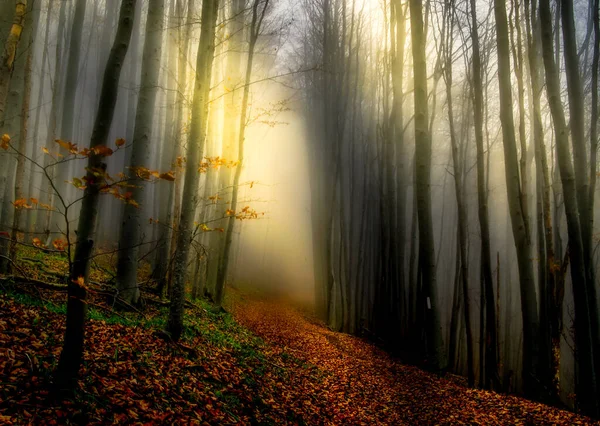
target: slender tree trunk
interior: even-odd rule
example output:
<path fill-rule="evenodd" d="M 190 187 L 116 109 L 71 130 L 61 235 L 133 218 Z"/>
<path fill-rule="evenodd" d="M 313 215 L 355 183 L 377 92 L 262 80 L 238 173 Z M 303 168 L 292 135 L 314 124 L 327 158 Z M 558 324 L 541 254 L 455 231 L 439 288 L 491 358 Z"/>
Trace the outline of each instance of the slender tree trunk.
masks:
<path fill-rule="evenodd" d="M 557 282 L 556 277 L 557 270 L 560 266 L 560 260 L 555 257 L 550 194 L 551 188 L 542 120 L 541 97 L 542 92 L 541 75 L 542 70 L 539 20 L 537 16 L 537 9 L 535 1 L 530 9 L 530 0 L 525 0 L 525 8 L 527 29 L 529 70 L 531 85 L 531 119 L 533 123 L 533 136 L 535 149 L 536 167 L 536 178 L 538 190 L 538 209 L 542 211 L 538 216 L 541 222 L 538 231 L 540 263 L 544 268 L 540 270 L 540 323 L 541 329 L 540 360 L 543 376 L 540 378 L 548 389 L 550 398 L 558 401 L 558 376 L 560 345 L 560 333 L 558 317 L 562 315 L 562 298 L 558 304 L 555 298 Z"/>
<path fill-rule="evenodd" d="M 500 115 L 502 130 L 505 160 L 505 172 L 509 207 L 514 241 L 516 246 L 519 271 L 521 302 L 521 308 L 523 323 L 523 381 L 525 394 L 531 397 L 538 397 L 541 392 L 537 383 L 537 374 L 539 351 L 539 320 L 533 266 L 531 259 L 531 240 L 526 223 L 526 219 L 522 204 L 521 185 L 515 135 L 515 129 L 513 117 L 510 72 L 510 55 L 508 29 L 505 2 L 500 0 L 495 0 L 494 7 L 496 22 L 496 36 L 498 55 L 498 73 L 500 96 Z M 490 325 L 495 326 L 493 321 Z"/>
<path fill-rule="evenodd" d="M 27 4 L 19 47 L 23 54 L 17 54 L 14 64 L 14 70 L 10 84 L 10 88 L 6 105 L 8 113 L 4 121 L 0 122 L 0 135 L 6 135 L 12 139 L 13 146 L 20 152 L 24 145 L 24 140 L 21 136 L 23 108 L 28 111 L 28 93 L 25 93 L 29 86 L 31 66 L 31 62 L 28 61 L 33 23 L 33 2 L 28 2 Z M 11 203 L 14 199 L 15 193 L 15 174 L 18 163 L 23 160 L 21 154 L 15 157 L 3 154 L 2 175 L 0 186 L 2 200 L 0 205 L 1 211 L 2 231 L 11 235 L 10 241 L 6 238 L 0 239 L 0 273 L 7 273 L 11 270 L 10 255 L 12 247 L 15 247 L 15 240 L 17 233 L 13 228 L 13 221 L 15 216 L 20 217 L 21 209 L 15 209 Z M 11 32 L 16 30 L 14 24 Z"/>
<path fill-rule="evenodd" d="M 494 354 L 497 346 L 498 338 L 494 326 L 497 313 L 495 309 L 491 260 L 491 251 L 487 189 L 485 167 L 485 157 L 483 127 L 483 110 L 484 106 L 483 99 L 482 66 L 476 6 L 476 0 L 470 0 L 471 28 L 471 34 L 473 49 L 473 105 L 475 132 L 475 139 L 477 154 L 477 189 L 479 226 L 481 237 L 481 257 L 482 277 L 487 297 L 485 307 L 487 315 L 486 323 L 490 326 L 486 330 L 486 341 L 488 342 L 486 356 L 487 376 L 488 381 L 485 386 L 495 389 L 499 389 L 498 360 Z"/>
<path fill-rule="evenodd" d="M 23 93 L 19 118 L 20 126 L 18 145 L 18 151 L 26 155 L 31 92 L 32 80 L 32 68 L 34 52 L 34 41 L 36 37 L 38 24 L 41 12 L 39 3 L 35 8 L 33 3 L 31 3 L 32 7 L 26 18 L 26 26 L 23 36 L 27 44 L 27 53 L 24 66 Z M 17 157 L 17 162 L 14 193 L 15 199 L 20 199 L 25 197 L 23 189 L 25 185 L 25 158 L 22 154 Z M 11 243 L 9 253 L 9 258 L 16 262 L 18 235 L 21 230 L 21 226 L 23 209 L 15 209 L 12 228 Z"/>
<path fill-rule="evenodd" d="M 72 390 L 75 386 L 78 374 L 83 358 L 85 325 L 87 310 L 87 284 L 89 277 L 89 260 L 93 250 L 95 224 L 98 215 L 97 206 L 103 179 L 94 177 L 93 170 L 106 170 L 106 164 L 103 156 L 92 154 L 88 162 L 88 184 L 86 188 L 79 220 L 74 260 L 70 268 L 65 339 L 56 374 L 58 386 L 62 389 Z M 122 65 L 126 55 L 132 32 L 136 0 L 123 0 L 121 5 L 118 28 L 105 70 L 98 110 L 90 143 L 91 148 L 106 145 L 116 104 Z"/>
<path fill-rule="evenodd" d="M 431 205 L 431 138 L 428 128 L 428 108 L 427 69 L 425 52 L 426 36 L 423 26 L 422 0 L 410 0 L 411 29 L 414 79 L 415 127 L 415 141 L 416 183 L 419 232 L 419 249 L 423 274 L 423 301 L 426 309 L 425 324 L 429 367 L 436 371 L 442 371 L 445 367 L 444 351 L 437 292 L 437 283 Z"/>
<path fill-rule="evenodd" d="M 40 120 L 42 115 L 44 94 L 46 78 L 46 71 L 48 51 L 48 46 L 52 14 L 55 0 L 49 0 L 48 5 L 45 33 L 43 41 L 43 49 L 41 61 L 42 65 L 41 70 L 41 79 L 37 96 L 38 108 L 34 124 L 33 144 L 32 153 L 32 158 L 37 161 L 39 153 L 39 136 Z M 31 234 L 34 228 L 37 228 L 37 221 L 40 221 L 41 215 L 37 209 L 28 213 L 25 232 Z M 36 171 L 32 164 L 30 172 L 28 191 L 30 197 L 34 196 L 36 184 L 40 185 L 43 181 L 38 183 L 36 177 Z M 58 45 L 61 40 L 57 40 Z"/>
<path fill-rule="evenodd" d="M 61 2 L 57 32 L 57 43 L 55 53 L 55 67 L 53 77 L 52 100 L 46 138 L 46 149 L 50 150 L 54 148 L 54 143 L 57 133 L 58 119 L 59 113 L 62 107 L 61 100 L 61 89 L 63 85 L 63 44 L 66 16 L 66 2 Z M 50 244 L 51 228 L 56 229 L 61 218 L 51 211 L 46 211 L 43 223 L 38 229 L 39 232 L 44 232 L 47 236 L 47 240 L 46 244 Z M 46 179 L 43 185 L 43 191 L 46 195 L 46 205 L 54 206 L 55 192 L 51 185 L 51 181 L 54 181 L 55 173 L 55 167 L 49 169 L 49 179 Z M 44 156 L 44 166 L 48 166 L 52 160 L 50 156 Z M 53 225 L 52 223 L 53 218 L 57 220 Z"/>
<path fill-rule="evenodd" d="M 225 240 L 222 254 L 217 273 L 215 301 L 218 306 L 222 304 L 230 257 L 230 252 L 237 211 L 238 196 L 240 179 L 243 166 L 244 152 L 245 133 L 248 117 L 248 107 L 250 91 L 250 86 L 254 59 L 255 47 L 259 37 L 263 21 L 268 9 L 270 0 L 264 0 L 262 10 L 259 11 L 261 0 L 254 0 L 252 8 L 252 19 L 250 27 L 250 38 L 243 94 L 238 136 L 238 159 L 233 184 L 232 200 L 230 209 L 234 212 L 228 216 L 226 227 Z"/>
<path fill-rule="evenodd" d="M 596 275 L 594 270 L 592 241 L 593 229 L 593 218 L 589 216 L 593 211 L 593 206 L 590 206 L 590 185 L 588 173 L 587 152 L 585 132 L 585 115 L 583 88 L 579 65 L 579 57 L 577 53 L 577 38 L 575 26 L 573 1 L 569 0 L 561 0 L 561 18 L 564 47 L 564 54 L 569 104 L 569 121 L 575 172 L 575 180 L 582 238 L 584 267 L 585 265 L 587 297 L 592 343 L 596 356 L 594 362 L 594 370 L 596 375 L 600 375 L 600 312 L 598 306 Z M 600 396 L 596 393 L 595 413 L 600 415 Z M 598 377 L 594 377 L 596 392 L 600 392 L 598 388 Z M 591 115 L 592 121 L 597 120 L 597 115 Z M 598 14 L 597 7 L 594 14 Z"/>
<path fill-rule="evenodd" d="M 469 292 L 468 280 L 469 276 L 467 247 L 468 243 L 468 215 L 466 202 L 463 191 L 463 168 L 460 158 L 454 120 L 452 89 L 453 80 L 452 59 L 453 44 L 452 40 L 454 24 L 453 14 L 451 10 L 446 10 L 448 21 L 447 33 L 442 36 L 446 43 L 443 47 L 444 72 L 446 87 L 446 96 L 452 157 L 454 169 L 455 190 L 458 212 L 458 234 L 462 290 L 463 296 L 465 325 L 467 349 L 467 360 L 468 382 L 469 386 L 473 387 L 475 383 L 475 376 L 473 362 L 473 340 L 470 313 Z"/>
<path fill-rule="evenodd" d="M 236 148 L 239 141 L 239 119 L 241 107 L 241 101 L 243 94 L 243 77 L 241 73 L 241 57 L 240 52 L 244 50 L 243 43 L 243 36 L 245 20 L 245 0 L 235 0 L 230 3 L 229 10 L 229 31 L 231 35 L 228 44 L 227 61 L 224 80 L 226 93 L 224 97 L 223 130 L 221 157 L 230 161 L 236 157 Z M 225 238 L 219 233 L 212 233 L 209 237 L 209 253 L 207 277 L 207 294 L 214 298 L 216 293 L 218 269 L 222 262 L 223 248 L 225 244 Z M 216 205 L 214 210 L 215 218 L 226 217 L 226 211 L 230 206 L 232 194 L 232 168 L 221 168 L 218 172 L 217 195 Z"/>
<path fill-rule="evenodd" d="M 207 128 L 208 104 L 215 46 L 215 29 L 219 6 L 219 0 L 204 0 L 202 7 L 202 26 L 196 66 L 195 87 L 192 108 L 192 118 L 188 146 L 188 151 L 183 192 L 183 201 L 181 215 L 178 228 L 176 249 L 174 261 L 174 271 L 171 298 L 170 313 L 167 328 L 173 340 L 177 341 L 180 337 L 183 330 L 183 322 L 185 291 L 185 279 L 187 267 L 187 260 L 192 237 L 192 230 L 196 207 L 198 203 L 198 190 L 199 178 L 197 165 L 202 157 Z"/>
<path fill-rule="evenodd" d="M 83 26 L 85 18 L 87 0 L 76 0 L 75 8 L 70 35 L 67 64 L 63 97 L 62 112 L 58 134 L 62 140 L 74 142 L 74 134 L 76 98 L 78 88 Z M 58 183 L 57 189 L 63 192 L 62 196 L 68 204 L 70 200 L 69 194 L 72 190 L 63 183 L 69 180 L 69 163 L 64 163 L 54 167 L 55 171 L 56 179 Z M 63 219 L 62 214 L 58 213 L 54 215 L 55 217 L 55 223 L 60 223 Z M 59 150 L 61 154 L 68 155 L 68 152 L 60 146 Z"/>
<path fill-rule="evenodd" d="M 128 304 L 133 305 L 138 303 L 140 295 L 137 279 L 139 248 L 141 242 L 143 221 L 142 214 L 142 209 L 149 210 L 145 204 L 148 190 L 145 180 L 136 175 L 138 169 L 150 167 L 153 123 L 155 119 L 155 107 L 158 88 L 162 49 L 162 37 L 164 18 L 164 0 L 150 0 L 148 8 L 148 14 L 142 60 L 142 75 L 136 111 L 136 118 L 133 137 L 131 158 L 129 164 L 129 171 L 133 176 L 132 201 L 125 205 L 122 221 L 117 266 L 116 286 L 119 292 L 118 297 Z"/>
<path fill-rule="evenodd" d="M 553 121 L 556 141 L 557 157 L 563 189 L 563 194 L 569 240 L 569 247 L 571 263 L 571 273 L 575 306 L 575 337 L 577 349 L 576 358 L 578 365 L 576 373 L 576 385 L 577 403 L 587 415 L 598 415 L 598 386 L 594 361 L 596 349 L 593 344 L 592 323 L 595 319 L 589 309 L 589 300 L 592 296 L 589 291 L 585 267 L 583 241 L 578 204 L 576 179 L 568 143 L 568 131 L 561 99 L 561 93 L 559 76 L 554 57 L 552 31 L 552 24 L 549 0 L 540 0 L 540 22 L 542 34 L 542 46 L 544 66 L 546 74 L 546 90 Z"/>

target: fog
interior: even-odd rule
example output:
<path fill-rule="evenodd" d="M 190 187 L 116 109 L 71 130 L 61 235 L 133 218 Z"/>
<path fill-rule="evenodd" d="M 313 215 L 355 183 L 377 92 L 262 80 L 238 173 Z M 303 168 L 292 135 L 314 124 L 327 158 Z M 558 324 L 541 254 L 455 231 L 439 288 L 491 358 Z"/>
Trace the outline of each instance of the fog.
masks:
<path fill-rule="evenodd" d="M 234 288 L 309 305 L 324 324 L 336 330 L 368 338 L 406 361 L 467 376 L 470 384 L 580 406 L 572 395 L 594 388 L 580 369 L 598 364 L 599 325 L 597 172 L 598 44 L 593 1 L 429 1 L 375 0 L 229 1 L 139 0 L 133 11 L 119 10 L 120 1 L 38 1 L 31 5 L 14 69 L 0 131 L 10 136 L 13 151 L 2 152 L 2 232 L 23 244 L 45 248 L 65 244 L 74 260 L 83 240 L 92 242 L 96 257 L 103 259 L 118 293 L 130 306 L 140 305 L 146 285 L 184 311 L 184 298 L 204 298 L 220 306 L 227 303 L 227 289 Z M 100 160 L 93 142 L 104 122 L 106 82 L 119 81 L 105 144 L 111 152 Z M 2 4 L 2 37 L 7 36 L 13 8 Z M 114 43 L 121 18 L 132 34 Z M 127 53 L 121 63 L 109 61 L 125 45 Z M 2 240 L 2 256 L 10 261 L 8 240 Z M 597 352 L 580 354 L 578 345 Z"/>

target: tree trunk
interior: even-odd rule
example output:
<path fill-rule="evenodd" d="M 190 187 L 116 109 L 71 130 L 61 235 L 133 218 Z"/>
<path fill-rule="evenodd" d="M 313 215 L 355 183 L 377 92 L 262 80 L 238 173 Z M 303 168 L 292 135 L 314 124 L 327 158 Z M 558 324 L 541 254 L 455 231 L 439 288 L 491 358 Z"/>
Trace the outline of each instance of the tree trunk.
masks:
<path fill-rule="evenodd" d="M 527 396 L 535 398 L 539 396 L 540 392 L 537 380 L 537 372 L 539 352 L 539 322 L 533 266 L 531 259 L 531 239 L 527 228 L 525 215 L 522 203 L 521 184 L 519 173 L 519 163 L 517 153 L 514 121 L 513 117 L 510 69 L 510 55 L 507 16 L 504 1 L 495 0 L 494 7 L 496 22 L 496 35 L 498 55 L 498 75 L 500 95 L 500 117 L 502 128 L 505 161 L 505 172 L 509 207 L 514 241 L 516 246 L 520 285 L 521 301 L 521 310 L 523 322 L 523 363 L 522 370 L 524 391 Z M 492 328 L 495 323 L 489 324 Z"/>
<path fill-rule="evenodd" d="M 244 50 L 243 43 L 244 39 L 243 34 L 245 23 L 245 0 L 237 0 L 230 3 L 229 10 L 230 19 L 229 23 L 231 36 L 228 42 L 227 63 L 224 77 L 226 94 L 224 98 L 223 129 L 223 135 L 221 153 L 221 157 L 230 161 L 236 157 L 236 144 L 239 140 L 239 118 L 243 93 L 242 86 L 243 82 L 241 72 L 241 57 L 240 52 Z M 218 269 L 222 261 L 223 250 L 225 242 L 223 236 L 218 233 L 212 233 L 209 237 L 209 255 L 207 269 L 207 286 L 205 290 L 213 299 L 216 293 Z M 226 210 L 230 207 L 232 192 L 231 188 L 233 171 L 229 168 L 221 168 L 218 172 L 217 194 L 218 198 L 214 211 L 215 219 L 226 217 Z"/>
<path fill-rule="evenodd" d="M 24 25 L 15 29 L 15 24 L 11 30 L 11 38 L 13 32 L 22 30 L 20 45 L 25 54 L 17 55 L 14 61 L 14 71 L 10 83 L 6 108 L 9 113 L 0 124 L 0 135 L 6 134 L 13 139 L 13 148 L 20 152 L 25 141 L 21 136 L 22 126 L 22 115 L 24 106 L 28 111 L 28 97 L 26 93 L 28 78 L 30 78 L 31 62 L 28 61 L 28 49 L 32 32 L 33 20 L 33 2 L 28 2 L 26 7 Z M 21 154 L 15 157 L 4 154 L 0 172 L 2 173 L 0 185 L 2 231 L 11 234 L 10 243 L 7 238 L 0 239 L 0 263 L 0 273 L 8 273 L 10 269 L 10 249 L 14 247 L 17 234 L 12 225 L 15 216 L 19 217 L 21 212 L 10 203 L 14 200 L 15 192 L 15 174 L 18 162 L 23 160 Z"/>
<path fill-rule="evenodd" d="M 571 273 L 575 306 L 575 338 L 577 349 L 575 354 L 578 365 L 576 372 L 576 386 L 577 402 L 583 412 L 589 415 L 598 415 L 598 390 L 594 360 L 596 349 L 593 345 L 592 324 L 596 319 L 591 316 L 589 300 L 591 296 L 588 287 L 585 265 L 582 233 L 581 229 L 575 174 L 568 143 L 568 131 L 561 99 L 561 91 L 558 70 L 554 59 L 551 16 L 549 0 L 540 0 L 540 22 L 542 34 L 542 46 L 544 66 L 546 74 L 546 90 L 553 121 L 556 141 L 557 157 L 563 189 L 563 193 L 569 240 L 569 247 L 571 263 Z"/>
<path fill-rule="evenodd" d="M 85 325 L 87 309 L 87 290 L 86 286 L 89 276 L 89 263 L 94 243 L 95 223 L 98 215 L 97 206 L 103 179 L 97 179 L 92 172 L 88 171 L 87 178 L 89 183 L 86 187 L 79 220 L 74 260 L 71 266 L 68 287 L 67 317 L 64 344 L 56 373 L 58 388 L 71 390 L 75 387 L 79 369 L 83 359 Z M 121 5 L 118 28 L 105 70 L 98 110 L 90 143 L 91 148 L 106 145 L 116 104 L 122 65 L 126 55 L 132 32 L 136 0 L 123 0 Z M 106 170 L 103 156 L 91 154 L 88 161 L 89 170 Z"/>
<path fill-rule="evenodd" d="M 227 220 L 224 246 L 217 273 L 215 297 L 215 301 L 217 305 L 221 305 L 223 300 L 225 283 L 227 276 L 233 232 L 236 220 L 239 185 L 244 157 L 244 149 L 245 133 L 248 117 L 247 118 L 252 70 L 254 59 L 255 47 L 258 40 L 265 15 L 268 9 L 270 0 L 264 0 L 262 11 L 258 11 L 261 0 L 254 0 L 252 8 L 252 19 L 250 27 L 250 37 L 248 55 L 244 84 L 244 88 L 238 135 L 238 159 L 233 184 L 232 202 L 230 208 L 233 212 Z"/>
<path fill-rule="evenodd" d="M 44 91 L 46 79 L 46 72 L 48 49 L 49 38 L 52 14 L 55 0 L 49 0 L 48 5 L 45 33 L 43 43 L 41 78 L 37 97 L 38 107 L 34 124 L 33 144 L 32 153 L 32 158 L 37 161 L 39 153 L 39 133 L 40 121 L 43 107 Z M 41 220 L 41 215 L 37 209 L 28 213 L 25 229 L 26 235 L 30 235 L 37 226 L 37 222 Z M 38 183 L 36 177 L 39 173 L 35 171 L 35 166 L 31 165 L 31 167 L 28 190 L 28 194 L 30 197 L 34 196 L 35 191 L 43 181 Z M 61 44 L 58 40 L 56 44 Z"/>
<path fill-rule="evenodd" d="M 132 199 L 137 205 L 129 202 L 124 206 L 118 254 L 116 284 L 119 298 L 131 306 L 138 303 L 140 295 L 137 279 L 139 248 L 142 236 L 142 208 L 148 213 L 148 208 L 144 205 L 147 198 L 147 186 L 145 180 L 136 175 L 136 170 L 150 167 L 153 123 L 155 119 L 155 106 L 159 80 L 162 49 L 162 40 L 164 16 L 164 0 L 150 0 L 148 8 L 148 14 L 142 60 L 142 70 L 141 85 L 139 91 L 129 170 L 132 178 Z"/>
<path fill-rule="evenodd" d="M 444 350 L 437 294 L 437 282 L 431 204 L 431 157 L 432 153 L 431 140 L 428 128 L 428 102 L 426 57 L 425 53 L 426 37 L 423 27 L 422 0 L 410 0 L 411 29 L 414 79 L 415 129 L 415 142 L 416 182 L 419 235 L 419 252 L 422 265 L 423 281 L 423 301 L 426 312 L 425 319 L 425 326 L 427 341 L 428 364 L 431 369 L 440 372 L 445 368 Z"/>
<path fill-rule="evenodd" d="M 455 191 L 458 213 L 458 241 L 461 271 L 460 275 L 462 286 L 467 352 L 467 360 L 468 382 L 469 386 L 473 387 L 475 383 L 475 376 L 473 364 L 473 340 L 470 313 L 469 292 L 468 281 L 469 277 L 468 258 L 468 213 L 463 191 L 463 166 L 460 158 L 454 120 L 452 89 L 453 80 L 452 59 L 453 44 L 452 40 L 454 24 L 453 14 L 451 10 L 446 10 L 447 18 L 447 34 L 442 35 L 445 44 L 442 48 L 444 57 L 444 72 L 446 87 L 446 96 L 450 137 L 454 174 Z"/>
<path fill-rule="evenodd" d="M 188 143 L 188 151 L 183 192 L 183 200 L 181 214 L 178 227 L 171 298 L 170 312 L 167 329 L 174 341 L 178 341 L 183 330 L 183 322 L 185 291 L 185 279 L 187 267 L 187 260 L 192 237 L 192 230 L 196 207 L 198 203 L 198 186 L 199 182 L 198 167 L 199 161 L 202 157 L 207 128 L 208 104 L 215 46 L 215 30 L 219 7 L 219 0 L 204 0 L 202 7 L 202 26 L 196 66 L 195 87 L 192 108 L 192 118 Z"/>
<path fill-rule="evenodd" d="M 13 23 L 4 46 L 2 57 L 0 59 L 0 122 L 1 124 L 4 120 L 6 102 L 13 69 L 17 53 L 17 48 L 22 34 L 27 7 L 27 0 L 18 0 L 16 3 Z"/>
<path fill-rule="evenodd" d="M 32 79 L 32 67 L 34 52 L 33 44 L 35 40 L 37 31 L 38 24 L 41 12 L 40 7 L 33 7 L 33 3 L 31 3 L 32 7 L 26 18 L 26 26 L 23 36 L 27 44 L 27 53 L 24 66 L 23 93 L 19 118 L 20 126 L 18 145 L 17 149 L 21 154 L 26 154 L 27 148 L 27 140 L 30 106 Z M 14 193 L 15 199 L 20 199 L 25 197 L 30 194 L 24 194 L 23 190 L 25 183 L 25 156 L 20 154 L 17 158 L 17 162 Z M 9 256 L 14 262 L 17 258 L 17 249 L 18 235 L 21 231 L 21 226 L 23 209 L 15 209 L 13 219 L 11 242 Z"/>
<path fill-rule="evenodd" d="M 60 122 L 60 126 L 57 133 L 60 139 L 75 143 L 74 138 L 75 110 L 80 68 L 80 62 L 83 26 L 85 18 L 87 0 L 76 0 L 75 9 L 71 29 L 66 72 L 64 90 L 62 109 L 62 114 Z M 69 178 L 69 163 L 63 163 L 54 167 L 57 184 L 57 189 L 62 192 L 62 197 L 68 205 L 71 197 L 68 194 L 72 191 L 65 183 Z M 58 223 L 64 219 L 61 213 L 55 213 L 55 223 Z M 64 155 L 68 155 L 68 153 L 64 148 L 60 147 L 59 152 Z"/>
<path fill-rule="evenodd" d="M 477 154 L 477 186 L 479 226 L 481 237 L 481 257 L 482 279 L 484 284 L 486 297 L 485 307 L 487 315 L 486 323 L 490 326 L 486 329 L 486 350 L 486 377 L 488 381 L 485 385 L 489 388 L 499 389 L 498 360 L 494 354 L 496 350 L 498 338 L 494 326 L 497 313 L 495 308 L 491 262 L 491 251 L 487 189 L 485 167 L 485 157 L 483 127 L 483 97 L 482 66 L 476 6 L 476 0 L 470 0 L 471 28 L 471 35 L 473 47 L 473 103 L 475 139 Z"/>

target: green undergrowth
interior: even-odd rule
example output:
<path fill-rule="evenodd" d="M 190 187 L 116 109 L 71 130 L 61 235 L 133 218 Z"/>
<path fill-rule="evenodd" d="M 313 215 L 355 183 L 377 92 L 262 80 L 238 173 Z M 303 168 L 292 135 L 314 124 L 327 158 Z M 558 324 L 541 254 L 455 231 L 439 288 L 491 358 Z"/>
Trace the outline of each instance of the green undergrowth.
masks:
<path fill-rule="evenodd" d="M 268 401 L 273 401 L 273 383 L 289 383 L 300 370 L 310 376 L 318 383 L 322 383 L 324 375 L 317 366 L 310 365 L 286 352 L 281 352 L 237 322 L 231 313 L 216 307 L 206 300 L 198 300 L 187 306 L 184 321 L 184 331 L 180 341 L 183 346 L 193 350 L 183 350 L 180 345 L 173 345 L 164 352 L 145 349 L 134 354 L 128 341 L 113 338 L 110 344 L 114 346 L 108 357 L 104 355 L 84 369 L 92 368 L 102 375 L 126 362 L 138 371 L 164 370 L 164 356 L 175 356 L 172 361 L 189 366 L 190 370 L 183 368 L 177 376 L 183 387 L 179 394 L 189 403 L 205 405 L 206 399 L 196 401 L 200 394 L 186 390 L 185 386 L 192 373 L 196 378 L 196 386 L 201 383 L 202 395 L 208 395 L 232 420 L 271 419 L 273 407 Z M 168 307 L 149 305 L 140 312 L 114 311 L 102 302 L 91 300 L 87 315 L 91 322 L 100 322 L 109 326 L 119 326 L 146 329 L 150 335 L 165 329 L 168 316 Z M 0 293 L 26 308 L 38 308 L 54 314 L 66 315 L 66 295 L 55 292 L 31 292 L 20 285 L 5 282 L 0 288 Z M 101 397 L 89 389 L 99 386 L 95 374 L 88 374 L 81 378 L 86 384 L 74 394 L 72 402 L 75 406 L 86 407 L 84 411 L 91 412 L 101 406 Z M 58 359 L 51 356 L 40 375 L 50 381 Z M 175 407 L 165 392 L 160 410 Z M 53 346 L 60 345 L 56 336 L 48 334 L 45 343 Z M 220 374 L 235 371 L 233 384 Z M 44 315 L 37 315 L 32 326 L 38 326 L 37 321 L 44 321 Z M 122 335 L 123 331 L 116 327 L 113 336 Z"/>
<path fill-rule="evenodd" d="M 205 300 L 197 300 L 192 303 L 193 308 L 186 309 L 187 313 L 184 319 L 184 330 L 181 341 L 188 345 L 206 342 L 233 354 L 241 364 L 247 367 L 254 367 L 257 374 L 262 375 L 262 366 L 267 364 L 263 353 L 266 343 L 236 321 L 231 314 L 219 309 Z M 165 329 L 168 316 L 168 307 L 153 308 L 151 312 L 147 314 L 132 312 L 113 311 L 90 306 L 88 310 L 88 319 L 94 321 L 101 321 L 109 325 L 121 325 L 129 327 L 140 327 L 157 331 Z M 66 301 L 56 301 L 43 299 L 35 295 L 18 291 L 15 287 L 9 286 L 4 288 L 0 287 L 0 291 L 22 305 L 41 308 L 56 314 L 66 315 Z M 286 353 L 282 353 L 280 361 L 285 364 L 293 364 L 306 368 L 301 361 Z"/>

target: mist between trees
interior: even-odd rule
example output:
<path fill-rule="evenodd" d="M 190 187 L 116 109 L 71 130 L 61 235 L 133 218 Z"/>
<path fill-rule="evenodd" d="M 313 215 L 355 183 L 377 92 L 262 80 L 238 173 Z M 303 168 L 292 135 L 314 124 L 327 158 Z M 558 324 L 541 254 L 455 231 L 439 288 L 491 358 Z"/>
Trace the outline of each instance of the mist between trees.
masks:
<path fill-rule="evenodd" d="M 58 382 L 68 389 L 76 380 L 82 358 L 91 264 L 100 261 L 112 274 L 109 291 L 119 309 L 141 309 L 147 289 L 170 301 L 166 335 L 175 342 L 182 334 L 186 299 L 207 298 L 219 307 L 229 286 L 242 286 L 308 303 L 332 329 L 370 338 L 401 359 L 442 374 L 448 371 L 467 376 L 469 385 L 519 394 L 596 416 L 600 415 L 600 321 L 597 272 L 599 259 L 596 196 L 598 130 L 599 0 L 310 0 L 292 1 L 246 0 L 6 0 L 0 4 L 0 39 L 4 45 L 0 67 L 0 218 L 0 273 L 19 275 L 19 252 L 26 246 L 64 255 L 70 268 L 64 279 L 69 293 L 65 342 L 57 372 Z"/>

